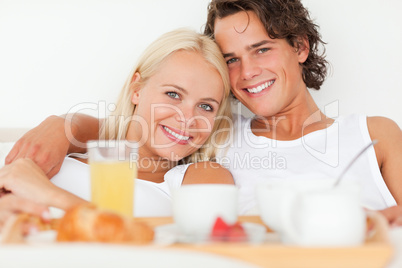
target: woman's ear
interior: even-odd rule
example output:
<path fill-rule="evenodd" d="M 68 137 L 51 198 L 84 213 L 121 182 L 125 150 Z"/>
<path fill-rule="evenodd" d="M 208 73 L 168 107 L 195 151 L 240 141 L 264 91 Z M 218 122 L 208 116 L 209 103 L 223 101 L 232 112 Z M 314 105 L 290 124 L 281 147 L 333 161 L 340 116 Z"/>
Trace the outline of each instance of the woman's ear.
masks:
<path fill-rule="evenodd" d="M 301 38 L 302 37 L 298 38 L 297 50 L 299 63 L 304 63 L 307 59 L 309 55 L 309 52 L 310 48 L 309 43 L 307 37 Z"/>
<path fill-rule="evenodd" d="M 132 91 L 132 93 L 131 100 L 134 105 L 136 105 L 139 103 L 140 93 L 140 87 L 137 87 L 139 86 L 135 84 L 140 81 L 141 77 L 141 75 L 137 72 L 133 75 L 130 86 Z"/>

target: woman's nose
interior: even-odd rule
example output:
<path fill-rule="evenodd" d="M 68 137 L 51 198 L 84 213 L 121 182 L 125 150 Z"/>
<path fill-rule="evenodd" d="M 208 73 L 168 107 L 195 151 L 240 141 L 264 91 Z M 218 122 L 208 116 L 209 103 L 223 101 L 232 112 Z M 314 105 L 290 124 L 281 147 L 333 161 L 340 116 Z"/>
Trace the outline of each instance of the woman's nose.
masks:
<path fill-rule="evenodd" d="M 176 120 L 186 125 L 184 126 L 187 128 L 188 128 L 194 125 L 195 125 L 196 121 L 195 118 L 194 111 L 193 107 L 182 107 L 176 116 Z"/>

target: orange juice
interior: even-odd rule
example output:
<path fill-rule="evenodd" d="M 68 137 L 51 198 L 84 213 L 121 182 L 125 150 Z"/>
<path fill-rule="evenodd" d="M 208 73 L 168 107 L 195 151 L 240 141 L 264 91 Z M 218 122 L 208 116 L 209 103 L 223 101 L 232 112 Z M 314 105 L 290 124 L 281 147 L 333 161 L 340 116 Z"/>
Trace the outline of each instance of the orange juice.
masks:
<path fill-rule="evenodd" d="M 134 162 L 127 161 L 90 161 L 91 185 L 91 199 L 94 204 L 103 209 L 108 209 L 132 217 L 133 215 L 133 204 L 134 184 L 134 180 L 137 176 L 137 168 Z"/>

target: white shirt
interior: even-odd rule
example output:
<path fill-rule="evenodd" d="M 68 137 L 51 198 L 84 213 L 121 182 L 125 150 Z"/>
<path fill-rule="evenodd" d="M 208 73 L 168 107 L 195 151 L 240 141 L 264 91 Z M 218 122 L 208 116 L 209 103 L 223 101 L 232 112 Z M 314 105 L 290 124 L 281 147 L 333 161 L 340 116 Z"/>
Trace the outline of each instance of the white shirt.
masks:
<path fill-rule="evenodd" d="M 279 180 L 326 179 L 333 179 L 337 177 L 360 150 L 371 142 L 367 126 L 367 118 L 363 115 L 354 115 L 337 118 L 334 123 L 325 129 L 315 131 L 295 140 L 281 141 L 254 135 L 250 128 L 251 119 L 235 115 L 233 142 L 225 154 L 223 150 L 217 155 L 218 162 L 230 170 L 240 191 L 239 201 L 240 213 L 244 214 L 256 207 L 255 189 L 258 184 L 268 181 Z M 374 150 L 372 146 L 352 167 L 344 176 L 344 180 L 356 181 L 361 187 L 361 204 L 367 208 L 379 210 L 396 204 L 395 200 L 389 191 L 383 179 L 379 168 Z"/>

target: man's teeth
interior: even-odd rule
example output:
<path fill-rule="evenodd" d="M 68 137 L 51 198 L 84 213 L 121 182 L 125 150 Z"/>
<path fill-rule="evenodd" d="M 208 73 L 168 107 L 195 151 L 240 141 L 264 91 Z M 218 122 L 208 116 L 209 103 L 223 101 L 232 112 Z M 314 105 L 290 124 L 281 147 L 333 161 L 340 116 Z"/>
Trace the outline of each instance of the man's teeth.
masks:
<path fill-rule="evenodd" d="M 185 136 L 183 136 L 174 132 L 168 128 L 164 126 L 163 127 L 167 132 L 175 137 L 175 138 L 186 141 L 187 140 L 191 137 Z"/>
<path fill-rule="evenodd" d="M 271 82 L 267 82 L 254 88 L 247 88 L 247 91 L 251 93 L 258 93 L 262 91 L 264 89 L 270 86 L 274 83 L 274 80 L 269 81 Z"/>

